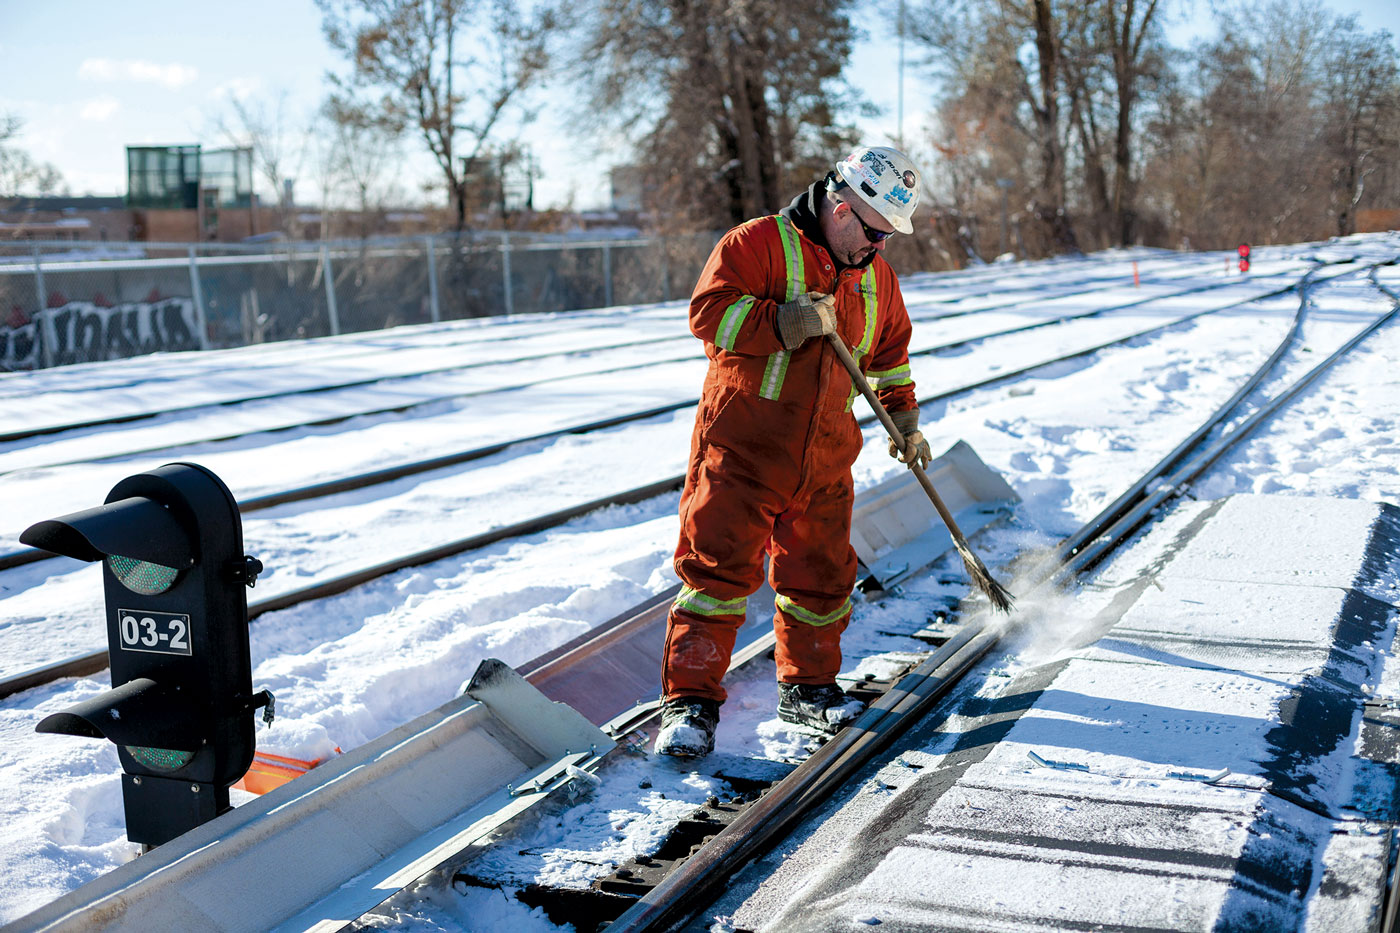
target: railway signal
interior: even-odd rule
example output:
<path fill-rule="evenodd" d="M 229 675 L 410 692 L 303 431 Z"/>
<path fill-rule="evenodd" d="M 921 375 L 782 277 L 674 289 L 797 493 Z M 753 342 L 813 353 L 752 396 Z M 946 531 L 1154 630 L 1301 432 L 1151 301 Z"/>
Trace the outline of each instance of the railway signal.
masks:
<path fill-rule="evenodd" d="M 254 709 L 265 708 L 264 719 L 271 722 L 272 696 L 265 691 L 252 694 L 246 594 L 263 565 L 243 552 L 241 518 L 235 499 L 217 475 L 195 464 L 174 463 L 118 481 L 101 506 L 37 523 L 21 534 L 22 543 L 81 560 L 102 562 L 112 689 L 43 719 L 35 731 L 109 739 L 118 746 L 128 839 L 148 847 L 159 845 L 230 809 L 228 788 L 248 770 L 255 749 Z"/>
<path fill-rule="evenodd" d="M 1240 273 L 1247 273 L 1250 268 L 1250 257 L 1251 249 L 1249 243 L 1241 243 L 1237 248 L 1237 252 L 1239 257 L 1238 266 Z"/>

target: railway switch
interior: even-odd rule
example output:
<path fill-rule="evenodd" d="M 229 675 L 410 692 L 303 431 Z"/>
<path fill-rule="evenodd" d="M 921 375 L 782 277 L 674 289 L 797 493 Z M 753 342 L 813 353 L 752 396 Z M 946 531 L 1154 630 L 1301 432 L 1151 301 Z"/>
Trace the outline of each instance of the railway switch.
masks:
<path fill-rule="evenodd" d="M 123 479 L 112 488 L 103 505 L 31 525 L 20 538 L 26 544 L 80 560 L 101 562 L 112 689 L 41 720 L 36 731 L 109 739 L 118 747 L 128 839 L 148 847 L 162 844 L 230 809 L 229 787 L 247 771 L 255 751 L 254 710 L 272 705 L 268 692 L 252 693 L 246 593 L 263 566 L 243 553 L 241 517 L 235 499 L 217 475 L 196 464 L 173 463 Z"/>

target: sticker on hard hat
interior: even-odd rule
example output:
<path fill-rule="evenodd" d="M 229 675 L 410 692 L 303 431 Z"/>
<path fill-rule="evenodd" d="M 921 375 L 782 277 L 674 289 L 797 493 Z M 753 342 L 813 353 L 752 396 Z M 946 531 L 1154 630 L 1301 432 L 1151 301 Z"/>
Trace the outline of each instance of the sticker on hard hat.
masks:
<path fill-rule="evenodd" d="M 884 196 L 884 200 L 903 206 L 907 206 L 911 200 L 911 193 L 909 189 L 901 188 L 896 186 L 891 188 Z"/>
<path fill-rule="evenodd" d="M 887 165 L 893 166 L 886 160 L 882 160 L 880 156 L 873 151 L 868 151 L 861 157 L 861 162 L 867 164 L 873 170 L 876 181 L 882 176 Z"/>
<path fill-rule="evenodd" d="M 878 183 L 878 179 L 863 165 L 858 163 L 847 163 L 845 169 L 848 175 L 853 176 L 847 179 L 848 183 L 855 184 L 867 183 L 873 186 Z"/>

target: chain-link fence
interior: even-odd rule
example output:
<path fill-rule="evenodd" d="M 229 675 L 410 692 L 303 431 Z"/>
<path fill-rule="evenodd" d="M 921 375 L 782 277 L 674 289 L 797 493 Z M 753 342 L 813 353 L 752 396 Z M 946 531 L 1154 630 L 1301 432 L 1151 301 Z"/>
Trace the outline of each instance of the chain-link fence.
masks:
<path fill-rule="evenodd" d="M 505 314 L 524 314 L 662 301 L 687 296 L 717 236 L 709 233 L 657 238 L 599 239 L 494 232 L 486 234 L 258 245 L 44 242 L 0 243 L 0 370 L 30 369 L 165 351 L 215 348 L 379 329 L 399 325 Z"/>

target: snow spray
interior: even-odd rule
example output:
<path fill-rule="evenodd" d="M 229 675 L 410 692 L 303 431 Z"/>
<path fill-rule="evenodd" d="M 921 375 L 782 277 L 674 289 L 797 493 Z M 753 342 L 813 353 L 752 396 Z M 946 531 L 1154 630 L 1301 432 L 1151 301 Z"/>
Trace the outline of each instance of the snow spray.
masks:
<path fill-rule="evenodd" d="M 1011 590 L 1019 594 L 1013 615 L 996 619 L 989 624 L 996 627 L 1004 640 L 1003 648 L 1025 665 L 1035 665 L 1054 660 L 1080 647 L 1078 636 L 1091 625 L 1092 619 L 1083 617 L 1083 609 L 1077 605 L 1076 594 L 1047 583 L 1033 569 L 1012 582 Z"/>

